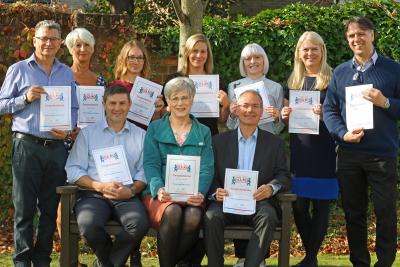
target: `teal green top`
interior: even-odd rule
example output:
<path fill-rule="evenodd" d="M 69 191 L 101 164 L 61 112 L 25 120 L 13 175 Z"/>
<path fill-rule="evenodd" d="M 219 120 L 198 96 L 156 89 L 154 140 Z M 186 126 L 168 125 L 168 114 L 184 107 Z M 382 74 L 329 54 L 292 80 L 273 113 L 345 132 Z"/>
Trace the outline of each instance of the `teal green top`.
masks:
<path fill-rule="evenodd" d="M 151 194 L 153 198 L 157 198 L 157 193 L 159 189 L 165 186 L 165 179 L 167 155 L 181 155 L 200 156 L 199 192 L 206 196 L 211 185 L 214 173 L 214 159 L 211 141 L 211 134 L 209 128 L 201 123 L 191 115 L 192 122 L 192 126 L 188 136 L 182 146 L 177 143 L 169 122 L 170 113 L 168 113 L 160 119 L 153 122 L 148 127 L 144 143 L 144 158 L 143 165 L 146 179 L 148 184 L 146 188 L 143 192 L 143 195 Z"/>

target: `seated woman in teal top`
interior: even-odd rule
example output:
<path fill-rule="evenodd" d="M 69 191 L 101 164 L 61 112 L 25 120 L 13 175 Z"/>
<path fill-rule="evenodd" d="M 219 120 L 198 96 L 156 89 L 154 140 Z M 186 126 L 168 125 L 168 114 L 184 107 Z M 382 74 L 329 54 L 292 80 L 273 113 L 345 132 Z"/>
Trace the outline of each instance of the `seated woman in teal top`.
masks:
<path fill-rule="evenodd" d="M 146 134 L 144 148 L 144 170 L 148 184 L 143 194 L 143 202 L 148 212 L 150 221 L 152 227 L 158 229 L 157 243 L 160 266 L 173 267 L 189 252 L 197 242 L 206 196 L 212 181 L 214 172 L 214 161 L 211 143 L 211 134 L 209 128 L 199 123 L 190 113 L 195 93 L 194 83 L 188 77 L 178 77 L 171 80 L 165 85 L 164 92 L 170 111 L 164 117 L 151 123 Z M 186 202 L 172 202 L 171 196 L 165 189 L 165 179 L 167 155 L 181 155 L 200 156 L 199 194 L 190 197 Z"/>

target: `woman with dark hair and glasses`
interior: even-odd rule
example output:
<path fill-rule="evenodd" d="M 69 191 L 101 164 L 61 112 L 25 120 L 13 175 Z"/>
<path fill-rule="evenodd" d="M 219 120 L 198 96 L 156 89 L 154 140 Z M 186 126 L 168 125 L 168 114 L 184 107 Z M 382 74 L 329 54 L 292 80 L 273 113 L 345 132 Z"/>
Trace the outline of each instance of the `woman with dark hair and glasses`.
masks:
<path fill-rule="evenodd" d="M 124 44 L 116 60 L 116 63 L 114 69 L 114 75 L 116 80 L 110 83 L 110 85 L 116 84 L 120 84 L 126 87 L 129 92 L 131 91 L 136 78 L 137 77 L 141 77 L 149 80 L 150 74 L 150 65 L 148 53 L 144 45 L 140 42 L 136 40 L 131 40 Z M 164 103 L 161 96 L 159 96 L 154 104 L 156 108 L 153 115 L 152 120 L 157 119 L 161 117 L 161 111 L 164 107 Z M 127 119 L 131 122 L 144 129 L 147 129 L 147 126 Z"/>

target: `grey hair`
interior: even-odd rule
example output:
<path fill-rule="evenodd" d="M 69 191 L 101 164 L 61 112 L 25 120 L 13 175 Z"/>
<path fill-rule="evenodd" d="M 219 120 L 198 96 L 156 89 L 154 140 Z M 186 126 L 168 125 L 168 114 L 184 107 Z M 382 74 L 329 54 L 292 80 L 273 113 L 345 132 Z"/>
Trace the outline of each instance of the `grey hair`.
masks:
<path fill-rule="evenodd" d="M 242 50 L 240 59 L 239 64 L 240 73 L 242 77 L 247 77 L 247 73 L 244 66 L 244 59 L 255 55 L 259 55 L 263 57 L 264 65 L 263 74 L 266 75 L 268 71 L 269 67 L 269 61 L 267 55 L 265 51 L 259 44 L 253 43 L 251 44 L 247 44 Z"/>
<path fill-rule="evenodd" d="M 35 32 L 38 32 L 39 29 L 44 28 L 53 29 L 57 30 L 60 36 L 61 36 L 61 28 L 59 24 L 52 20 L 45 20 L 38 22 L 35 27 Z"/>
<path fill-rule="evenodd" d="M 83 28 L 77 28 L 72 31 L 66 36 L 65 43 L 70 53 L 72 52 L 72 49 L 78 40 L 81 40 L 82 42 L 88 44 L 93 50 L 95 43 L 95 39 L 92 33 L 90 33 L 87 29 Z"/>
<path fill-rule="evenodd" d="M 178 92 L 182 91 L 186 91 L 191 99 L 193 99 L 196 91 L 195 86 L 193 81 L 187 77 L 176 77 L 167 82 L 164 88 L 164 94 L 167 100 L 169 100 L 172 95 Z"/>
<path fill-rule="evenodd" d="M 263 100 L 261 95 L 258 91 L 253 89 L 248 89 L 250 90 L 247 90 L 243 92 L 238 96 L 237 101 L 238 103 L 242 95 L 246 93 L 250 93 L 256 96 L 260 99 L 260 104 L 262 108 L 263 106 Z"/>

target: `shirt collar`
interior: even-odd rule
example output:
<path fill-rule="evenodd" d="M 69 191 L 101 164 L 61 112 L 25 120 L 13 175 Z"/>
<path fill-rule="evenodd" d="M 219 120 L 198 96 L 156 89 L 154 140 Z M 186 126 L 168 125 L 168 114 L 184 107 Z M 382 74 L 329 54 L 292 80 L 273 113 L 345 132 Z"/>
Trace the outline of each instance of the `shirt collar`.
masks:
<path fill-rule="evenodd" d="M 33 53 L 27 60 L 27 64 L 30 64 L 35 63 L 36 65 L 40 65 L 39 64 L 36 59 L 35 53 Z M 53 69 L 57 67 L 61 64 L 59 60 L 56 58 L 55 57 L 53 64 L 52 69 L 53 67 Z"/>
<path fill-rule="evenodd" d="M 353 62 L 353 66 L 358 70 L 367 66 L 371 65 L 375 65 L 378 58 L 378 55 L 375 49 L 374 48 L 374 52 L 370 59 L 369 59 L 362 65 L 361 65 L 356 61 L 355 57 L 353 57 L 352 62 Z"/>
<path fill-rule="evenodd" d="M 101 127 L 103 130 L 104 132 L 107 128 L 108 129 L 114 133 L 114 130 L 111 128 L 110 128 L 106 119 L 107 118 L 103 118 L 103 120 L 101 122 Z M 127 122 L 126 120 L 123 128 L 119 133 L 120 133 L 124 131 L 130 131 L 129 124 L 128 120 Z"/>
<path fill-rule="evenodd" d="M 238 132 L 238 141 L 246 141 L 250 139 L 256 140 L 258 136 L 258 127 L 256 127 L 256 128 L 252 135 L 247 139 L 242 135 L 240 128 L 240 126 L 237 128 Z"/>

